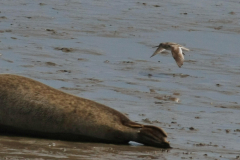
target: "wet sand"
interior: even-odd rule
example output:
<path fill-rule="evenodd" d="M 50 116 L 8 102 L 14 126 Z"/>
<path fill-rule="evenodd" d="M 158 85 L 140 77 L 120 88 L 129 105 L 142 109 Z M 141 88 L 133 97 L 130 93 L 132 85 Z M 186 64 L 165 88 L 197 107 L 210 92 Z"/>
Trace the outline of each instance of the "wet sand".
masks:
<path fill-rule="evenodd" d="M 203 1 L 195 2 L 185 1 L 179 2 L 171 1 L 140 1 L 132 0 L 127 3 L 120 1 L 98 1 L 90 0 L 86 2 L 61 0 L 57 1 L 18 1 L 0 1 L 0 73 L 8 73 L 17 74 L 29 77 L 66 92 L 100 102 L 126 114 L 131 120 L 146 124 L 151 124 L 161 127 L 168 133 L 170 142 L 173 148 L 168 151 L 157 148 L 144 146 L 132 142 L 128 145 L 121 145 L 73 142 L 4 135 L 0 135 L 0 159 L 172 159 L 238 159 L 240 155 L 240 84 L 239 80 L 240 72 L 240 48 L 239 43 L 240 35 L 239 2 L 235 0 L 230 2 L 220 1 Z M 180 69 L 168 51 L 149 59 L 155 49 L 151 47 L 167 41 L 178 43 L 187 47 L 191 51 L 185 53 L 185 63 Z"/>

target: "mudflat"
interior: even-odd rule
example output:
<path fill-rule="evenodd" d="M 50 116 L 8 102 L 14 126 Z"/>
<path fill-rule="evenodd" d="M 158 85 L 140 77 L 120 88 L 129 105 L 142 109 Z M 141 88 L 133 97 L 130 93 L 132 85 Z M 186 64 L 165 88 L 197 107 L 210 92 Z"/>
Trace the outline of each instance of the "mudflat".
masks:
<path fill-rule="evenodd" d="M 153 1 L 140 1 L 130 0 L 127 4 L 121 1 L 107 2 L 90 0 L 86 2 L 59 0 L 58 2 L 52 1 L 13 1 L 0 1 L 0 73 L 8 73 L 22 75 L 39 81 L 50 86 L 75 95 L 96 101 L 111 107 L 125 114 L 132 120 L 138 123 L 155 125 L 164 129 L 168 134 L 168 138 L 173 148 L 168 151 L 157 148 L 145 146 L 132 142 L 128 145 L 118 145 L 95 143 L 83 143 L 5 135 L 0 135 L 0 158 L 5 159 L 94 159 L 199 159 L 239 159 L 240 113 L 239 55 L 240 47 L 238 43 L 240 38 L 239 21 L 239 2 L 235 0 L 228 2 L 223 1 L 197 2 Z M 191 51 L 185 53 L 184 65 L 179 69 L 169 52 L 164 52 L 149 59 L 156 48 L 151 48 L 162 42 L 175 42 L 187 47 Z"/>

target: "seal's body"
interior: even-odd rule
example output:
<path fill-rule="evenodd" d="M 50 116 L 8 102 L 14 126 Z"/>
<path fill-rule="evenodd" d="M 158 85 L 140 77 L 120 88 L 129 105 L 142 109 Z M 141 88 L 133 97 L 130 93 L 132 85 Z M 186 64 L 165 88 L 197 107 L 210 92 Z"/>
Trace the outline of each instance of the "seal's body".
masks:
<path fill-rule="evenodd" d="M 106 142 L 107 143 L 128 143 L 129 141 L 133 141 L 156 147 L 170 148 L 169 144 L 166 140 L 167 135 L 162 129 L 154 126 L 139 124 L 131 121 L 123 114 L 111 108 L 93 101 L 68 94 L 43 84 L 37 81 L 21 76 L 6 74 L 0 74 L 0 132 L 9 132 L 20 133 L 24 135 L 38 136 L 50 138 L 79 141 Z"/>

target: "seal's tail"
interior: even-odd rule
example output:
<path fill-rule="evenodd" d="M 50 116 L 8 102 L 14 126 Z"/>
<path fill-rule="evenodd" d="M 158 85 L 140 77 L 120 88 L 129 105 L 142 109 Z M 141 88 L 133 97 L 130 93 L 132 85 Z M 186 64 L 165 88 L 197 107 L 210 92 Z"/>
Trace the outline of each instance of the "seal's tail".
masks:
<path fill-rule="evenodd" d="M 143 125 L 143 126 L 139 131 L 136 141 L 137 142 L 142 143 L 146 145 L 158 147 L 165 148 L 171 148 L 169 142 L 166 140 L 167 136 L 167 135 L 164 130 L 155 126 L 147 125 Z"/>

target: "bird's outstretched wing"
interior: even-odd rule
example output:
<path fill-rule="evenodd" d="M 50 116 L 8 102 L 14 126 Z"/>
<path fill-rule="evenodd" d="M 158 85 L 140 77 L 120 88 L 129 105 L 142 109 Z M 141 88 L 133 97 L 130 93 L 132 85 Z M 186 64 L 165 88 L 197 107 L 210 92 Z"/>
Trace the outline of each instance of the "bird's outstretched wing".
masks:
<path fill-rule="evenodd" d="M 180 69 L 181 67 L 182 66 L 184 61 L 184 57 L 182 53 L 182 47 L 176 46 L 178 45 L 173 45 L 171 50 L 173 58 L 174 58 L 176 62 Z"/>
<path fill-rule="evenodd" d="M 160 47 L 159 46 L 153 54 L 152 54 L 150 58 L 154 56 L 159 53 L 160 53 L 165 50 L 164 48 Z"/>

